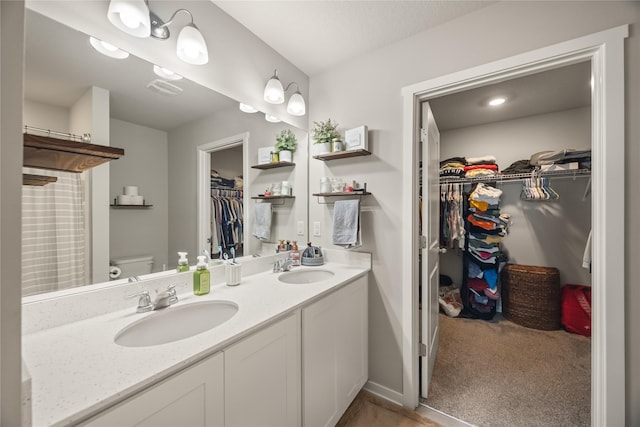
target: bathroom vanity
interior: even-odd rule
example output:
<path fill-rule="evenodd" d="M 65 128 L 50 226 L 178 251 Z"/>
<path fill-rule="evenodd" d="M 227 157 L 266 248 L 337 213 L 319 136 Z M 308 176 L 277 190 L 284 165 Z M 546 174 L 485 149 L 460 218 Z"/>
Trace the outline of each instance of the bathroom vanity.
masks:
<path fill-rule="evenodd" d="M 178 287 L 179 302 L 171 307 L 150 313 L 136 313 L 136 299 L 125 300 L 124 296 L 144 288 L 152 292 L 172 284 L 190 283 L 191 272 L 55 298 L 24 302 L 23 358 L 31 375 L 33 426 L 66 425 L 110 426 L 116 425 L 287 426 L 335 424 L 367 380 L 368 365 L 367 292 L 371 258 L 369 254 L 326 250 L 327 263 L 321 267 L 298 267 L 291 272 L 272 273 L 271 265 L 283 254 L 244 260 L 242 284 L 232 287 L 224 285 L 222 267 L 213 267 L 211 294 L 201 297 L 194 296 L 188 287 Z M 120 331 L 148 316 L 161 316 L 163 311 L 206 301 L 223 301 L 237 305 L 237 312 L 222 324 L 193 336 L 161 344 L 133 347 L 118 345 L 114 340 Z M 328 277 L 312 273 L 308 284 L 304 275 L 287 279 L 288 274 L 320 269 L 334 273 Z M 69 312 L 78 302 L 82 303 L 75 318 Z M 96 304 L 95 315 L 87 314 L 87 305 Z M 103 304 L 115 306 L 110 312 Z"/>

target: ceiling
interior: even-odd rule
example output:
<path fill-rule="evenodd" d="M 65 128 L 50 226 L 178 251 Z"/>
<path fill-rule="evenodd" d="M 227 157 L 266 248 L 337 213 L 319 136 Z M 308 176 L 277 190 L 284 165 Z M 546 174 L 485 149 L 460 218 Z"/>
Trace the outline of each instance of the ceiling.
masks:
<path fill-rule="evenodd" d="M 354 1 L 342 0 L 254 1 L 211 0 L 219 7 L 309 76 L 314 75 L 352 58 L 393 43 L 489 5 L 496 1 L 450 1 L 400 0 Z"/>

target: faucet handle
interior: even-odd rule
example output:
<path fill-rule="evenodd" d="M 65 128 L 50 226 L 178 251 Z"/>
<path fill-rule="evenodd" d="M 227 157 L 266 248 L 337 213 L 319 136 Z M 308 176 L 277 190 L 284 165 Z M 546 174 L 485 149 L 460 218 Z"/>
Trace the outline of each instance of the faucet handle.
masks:
<path fill-rule="evenodd" d="M 132 298 L 139 297 L 137 309 L 136 311 L 139 313 L 145 312 L 153 310 L 153 306 L 151 302 L 151 299 L 147 290 L 142 290 L 142 291 L 135 293 L 127 295 L 124 297 L 128 299 Z"/>

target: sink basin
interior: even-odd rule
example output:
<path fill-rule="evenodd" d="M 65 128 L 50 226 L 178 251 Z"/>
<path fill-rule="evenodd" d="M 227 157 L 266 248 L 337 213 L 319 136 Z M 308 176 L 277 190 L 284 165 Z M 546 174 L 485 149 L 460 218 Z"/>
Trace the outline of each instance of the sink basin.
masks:
<path fill-rule="evenodd" d="M 286 272 L 281 274 L 278 278 L 278 280 L 284 283 L 293 284 L 306 284 L 318 282 L 329 279 L 334 276 L 333 272 L 326 270 L 302 270 L 291 272 Z"/>
<path fill-rule="evenodd" d="M 207 301 L 191 303 L 182 305 L 178 304 L 161 310 L 154 313 L 127 326 L 117 333 L 114 339 L 116 344 L 127 347 L 142 347 L 163 344 L 187 338 L 219 326 L 234 316 L 238 310 L 237 304 L 227 301 Z"/>

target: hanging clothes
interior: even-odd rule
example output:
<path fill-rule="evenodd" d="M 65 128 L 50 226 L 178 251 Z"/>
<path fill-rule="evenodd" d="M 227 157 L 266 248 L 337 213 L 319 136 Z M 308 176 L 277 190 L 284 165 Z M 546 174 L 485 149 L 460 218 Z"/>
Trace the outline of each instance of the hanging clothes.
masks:
<path fill-rule="evenodd" d="M 462 184 L 458 183 L 450 183 L 446 184 L 441 184 L 440 188 L 441 192 L 440 197 L 440 218 L 441 224 L 440 228 L 441 232 L 440 239 L 441 246 L 453 248 L 457 244 L 459 248 L 464 248 L 465 231 L 464 230 L 462 194 Z"/>
<path fill-rule="evenodd" d="M 224 249 L 233 247 L 243 244 L 243 229 L 244 225 L 243 202 L 243 190 L 228 190 L 212 189 L 211 192 L 211 250 L 216 252 L 219 245 Z"/>

